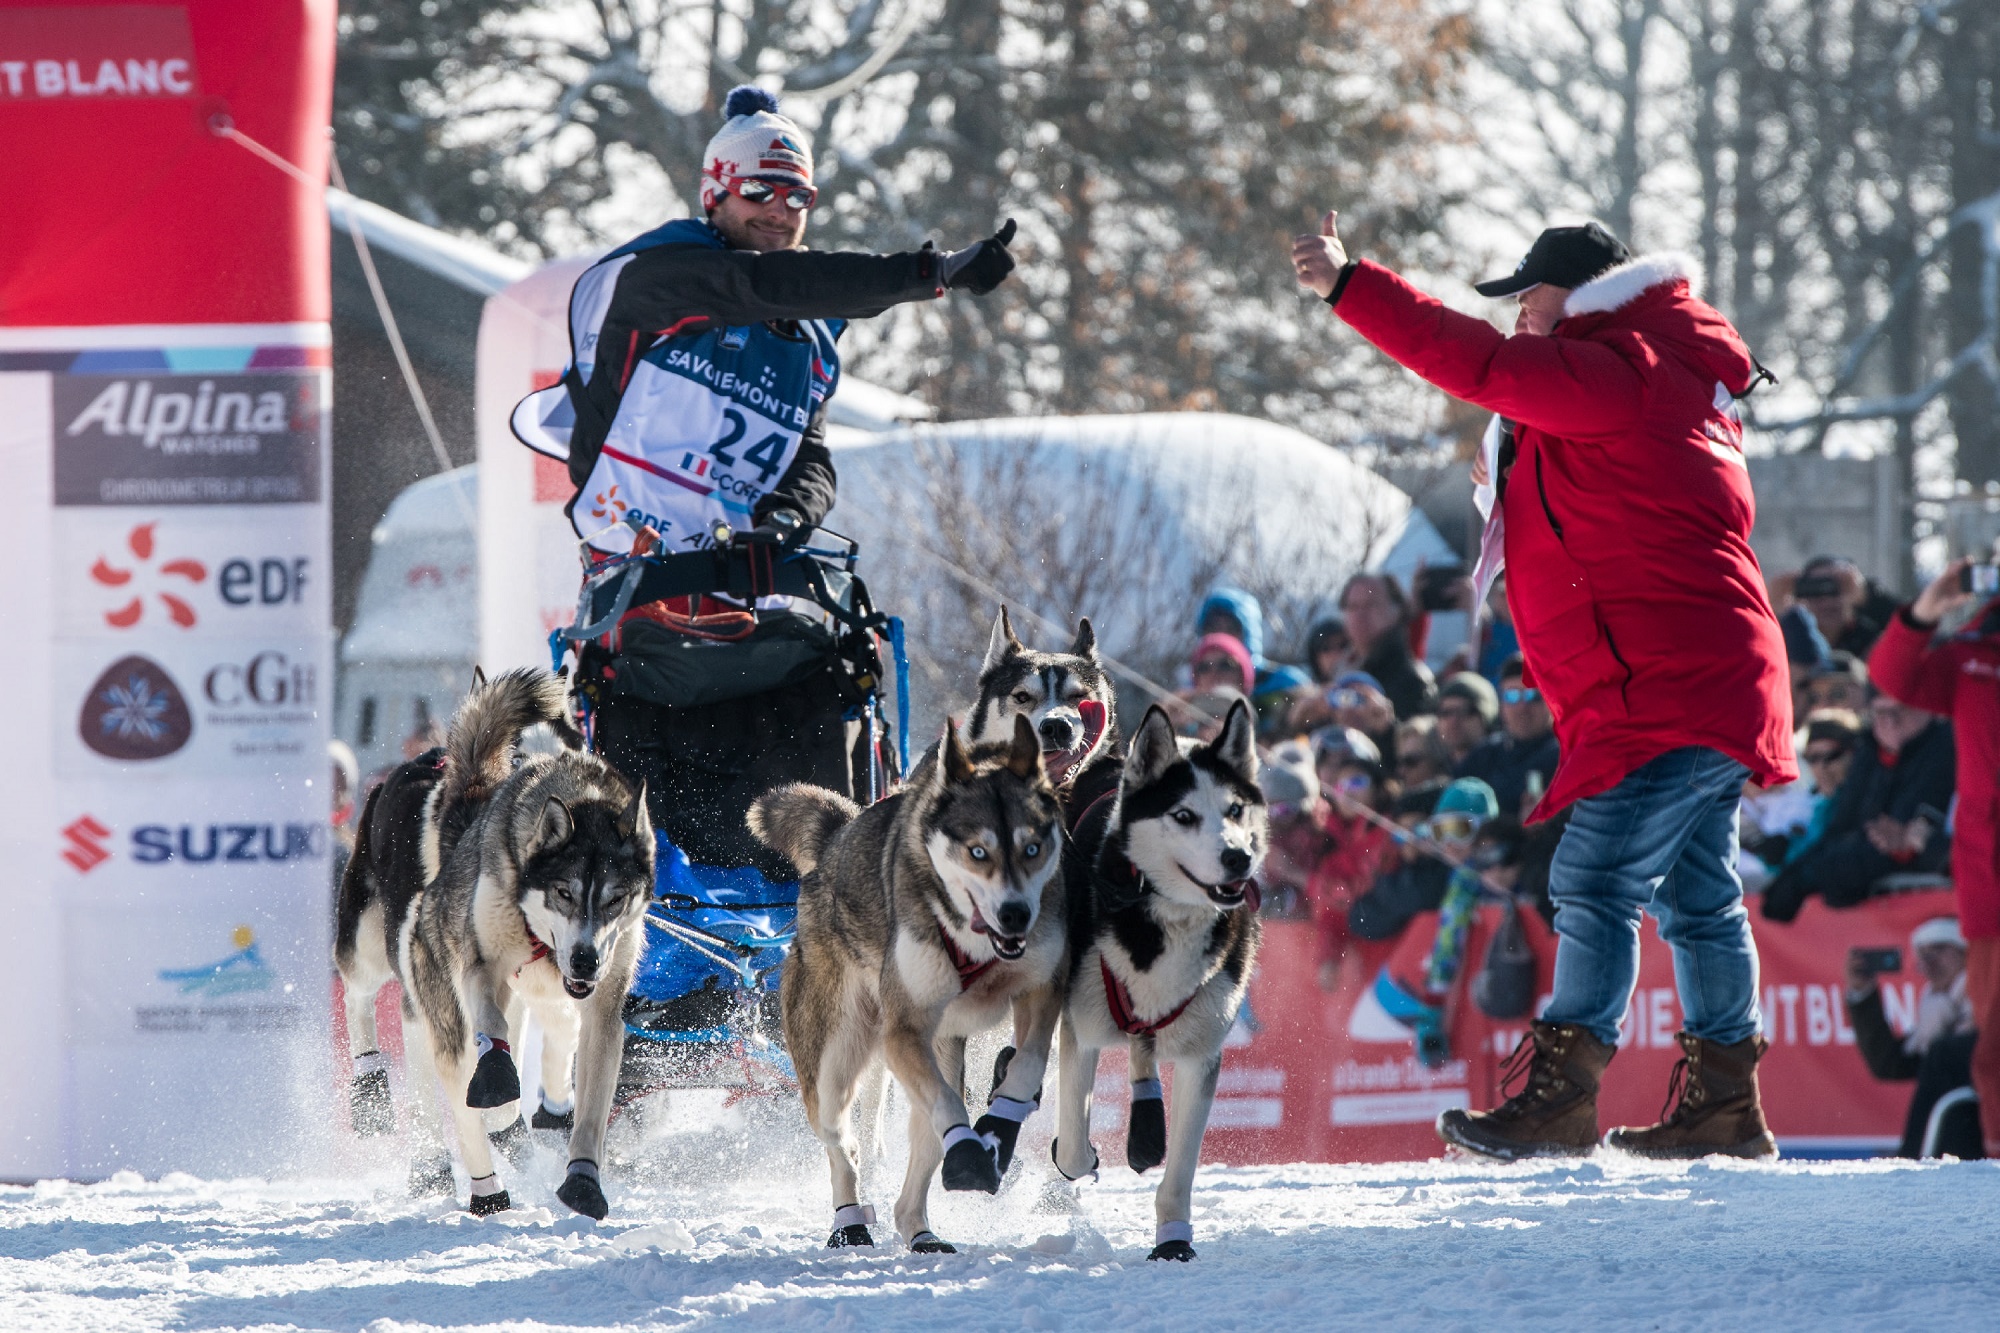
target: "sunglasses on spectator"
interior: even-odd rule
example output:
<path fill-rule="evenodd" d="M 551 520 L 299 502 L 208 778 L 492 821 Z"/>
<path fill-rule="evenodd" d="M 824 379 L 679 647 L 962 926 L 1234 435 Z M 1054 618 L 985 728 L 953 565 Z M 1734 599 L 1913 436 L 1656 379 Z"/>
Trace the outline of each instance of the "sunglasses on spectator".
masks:
<path fill-rule="evenodd" d="M 1365 794 L 1372 785 L 1372 780 L 1363 774 L 1349 774 L 1336 780 L 1333 785 L 1335 790 L 1345 795 L 1354 796 Z"/>
<path fill-rule="evenodd" d="M 1420 754 L 1413 754 L 1399 757 L 1396 764 L 1399 770 L 1412 768 L 1421 766 L 1427 762 L 1426 757 Z"/>
<path fill-rule="evenodd" d="M 781 193 L 788 208 L 797 212 L 812 208 L 816 202 L 817 192 L 815 188 L 806 186 L 786 186 L 756 178 L 739 178 L 730 185 L 730 192 L 749 203 L 762 205 Z"/>
<path fill-rule="evenodd" d="M 1200 675 L 1230 674 L 1240 676 L 1241 669 L 1239 664 L 1229 659 L 1205 659 L 1194 663 L 1193 674 Z"/>
<path fill-rule="evenodd" d="M 1326 696 L 1329 706 L 1337 710 L 1360 707 L 1365 701 L 1365 695 L 1358 688 L 1344 687 L 1327 692 Z"/>
<path fill-rule="evenodd" d="M 1469 706 L 1462 705 L 1454 706 L 1449 705 L 1438 708 L 1437 715 L 1440 720 L 1449 719 L 1471 720 L 1479 716 L 1477 711 Z"/>
<path fill-rule="evenodd" d="M 1816 751 L 1808 750 L 1805 755 L 1806 762 L 1813 767 L 1835 762 L 1849 755 L 1851 751 L 1849 747 L 1842 746 Z"/>
<path fill-rule="evenodd" d="M 1505 688 L 1499 692 L 1501 702 L 1510 705 L 1517 705 L 1537 701 L 1540 697 L 1538 688 Z"/>
<path fill-rule="evenodd" d="M 1471 839 L 1483 823 L 1478 817 L 1460 812 L 1433 816 L 1420 827 L 1420 832 L 1435 841 L 1462 841 Z"/>

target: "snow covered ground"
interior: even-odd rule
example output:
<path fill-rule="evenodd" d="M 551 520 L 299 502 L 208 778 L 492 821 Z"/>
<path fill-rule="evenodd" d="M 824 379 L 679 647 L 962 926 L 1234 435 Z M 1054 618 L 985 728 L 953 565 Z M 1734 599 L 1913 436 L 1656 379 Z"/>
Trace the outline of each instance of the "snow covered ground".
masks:
<path fill-rule="evenodd" d="M 1391 1165 L 1204 1168 L 1196 1187 L 1196 1265 L 1150 1265 L 1152 1183 L 1116 1167 L 1072 1204 L 1018 1166 L 998 1199 L 934 1193 L 933 1224 L 964 1253 L 920 1258 L 888 1244 L 874 1252 L 828 1252 L 824 1169 L 801 1134 L 690 1137 L 607 1181 L 614 1214 L 595 1226 L 556 1203 L 557 1155 L 546 1151 L 514 1179 L 515 1212 L 477 1221 L 446 1201 L 410 1202 L 387 1153 L 330 1179 L 209 1181 L 182 1176 L 0 1189 L 0 1328 L 57 1331 L 244 1329 L 671 1329 L 711 1327 L 899 1330 L 1399 1327 L 1992 1328 L 2000 1319 L 2000 1165 L 1867 1163 L 1661 1166 L 1621 1158 L 1500 1168 L 1440 1161 Z M 868 1193 L 887 1210 L 894 1181 L 881 1169 Z"/>

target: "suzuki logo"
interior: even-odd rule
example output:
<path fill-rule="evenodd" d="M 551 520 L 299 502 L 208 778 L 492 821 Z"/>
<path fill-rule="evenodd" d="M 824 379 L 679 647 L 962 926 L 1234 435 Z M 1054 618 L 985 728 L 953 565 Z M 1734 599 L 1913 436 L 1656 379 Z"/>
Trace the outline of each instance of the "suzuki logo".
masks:
<path fill-rule="evenodd" d="M 66 844 L 61 857 L 80 873 L 88 873 L 112 857 L 105 844 L 113 832 L 87 813 L 60 830 Z"/>
<path fill-rule="evenodd" d="M 155 554 L 154 523 L 136 525 L 128 534 L 126 544 L 131 554 L 141 566 L 150 564 Z M 123 588 L 133 582 L 135 570 L 114 565 L 101 555 L 90 570 L 90 576 L 97 583 L 108 588 Z M 182 628 L 191 628 L 197 623 L 197 613 L 188 601 L 172 592 L 160 591 L 155 593 L 170 620 Z M 181 579 L 198 586 L 207 578 L 207 568 L 197 560 L 177 559 L 159 566 L 153 574 Z M 140 593 L 116 609 L 104 613 L 105 622 L 117 629 L 129 629 L 139 624 L 144 614 L 144 596 Z"/>

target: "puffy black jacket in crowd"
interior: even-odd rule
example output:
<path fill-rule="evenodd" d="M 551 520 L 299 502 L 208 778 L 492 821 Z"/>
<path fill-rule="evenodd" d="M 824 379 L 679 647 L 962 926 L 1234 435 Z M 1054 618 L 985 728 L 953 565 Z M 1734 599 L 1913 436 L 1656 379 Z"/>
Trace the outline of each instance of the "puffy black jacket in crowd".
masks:
<path fill-rule="evenodd" d="M 1472 750 L 1456 767 L 1454 776 L 1482 779 L 1493 789 L 1501 812 L 1510 817 L 1522 817 L 1521 805 L 1530 772 L 1540 773 L 1544 792 L 1548 788 L 1559 759 L 1559 744 L 1553 732 L 1539 741 L 1523 742 L 1501 731 Z"/>
<path fill-rule="evenodd" d="M 1913 1094 L 1898 1155 L 1912 1159 L 1920 1157 L 1922 1142 L 1935 1102 L 1948 1091 L 1970 1084 L 1972 1050 L 1977 1033 L 1948 1033 L 1934 1040 L 1921 1054 L 1911 1054 L 1889 1024 L 1879 987 L 1858 1000 L 1844 999 L 1857 1048 L 1875 1079 L 1887 1082 L 1916 1080 L 1917 1086 Z M 1947 1116 L 1936 1151 L 1966 1159 L 1983 1158 L 1983 1138 L 1976 1115 L 1963 1113 Z"/>
<path fill-rule="evenodd" d="M 1359 667 L 1379 682 L 1399 721 L 1436 711 L 1438 698 L 1434 675 L 1426 665 L 1414 656 L 1405 632 L 1399 628 L 1383 634 Z"/>
<path fill-rule="evenodd" d="M 1865 900 L 1878 880 L 1895 873 L 1943 871 L 1949 860 L 1949 842 L 1942 830 L 1944 812 L 1948 810 L 1955 787 L 1955 743 L 1950 723 L 1939 719 L 1887 761 L 1872 735 L 1865 734 L 1857 743 L 1849 776 L 1834 796 L 1834 807 L 1822 838 L 1786 868 L 1763 891 L 1763 916 L 1776 921 L 1792 921 L 1806 897 L 1820 895 L 1830 907 L 1851 907 Z M 1904 823 L 1923 813 L 1935 829 L 1921 855 L 1903 862 L 1879 852 L 1867 838 L 1866 824 L 1884 814 Z"/>

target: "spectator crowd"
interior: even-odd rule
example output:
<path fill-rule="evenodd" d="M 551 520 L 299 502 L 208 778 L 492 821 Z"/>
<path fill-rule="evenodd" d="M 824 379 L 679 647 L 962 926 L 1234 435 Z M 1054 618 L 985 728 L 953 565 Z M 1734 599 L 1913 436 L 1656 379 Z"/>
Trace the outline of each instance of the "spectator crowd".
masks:
<path fill-rule="evenodd" d="M 1553 720 L 1515 643 L 1502 581 L 1494 587 L 1476 632 L 1435 674 L 1425 659 L 1431 612 L 1473 609 L 1472 580 L 1456 569 L 1420 571 L 1409 589 L 1388 573 L 1357 573 L 1340 592 L 1337 611 L 1307 629 L 1296 667 L 1270 659 L 1270 634 L 1257 599 L 1239 589 L 1217 588 L 1201 605 L 1178 719 L 1186 735 L 1211 735 L 1238 696 L 1250 700 L 1258 720 L 1273 833 L 1265 911 L 1315 923 L 1319 985 L 1332 991 L 1353 968 L 1367 981 L 1414 918 L 1447 907 L 1455 877 L 1474 876 L 1490 896 L 1551 917 L 1547 872 L 1568 813 L 1531 823 L 1559 760 Z M 1859 948 L 1848 961 L 1846 1001 L 1861 1056 L 1874 1077 L 1918 1082 L 1903 1153 L 1919 1152 L 1930 1107 L 1952 1088 L 1970 1083 L 1980 1094 L 1988 1155 L 2000 1148 L 2000 1040 L 1977 1049 L 1979 1020 L 2000 1028 L 2000 887 L 1994 884 L 1995 701 L 2000 693 L 2000 599 L 1956 593 L 1963 560 L 1907 606 L 1880 592 L 1851 560 L 1822 556 L 1768 583 L 1787 646 L 1801 778 L 1785 788 L 1742 791 L 1740 877 L 1765 921 L 1791 923 L 1809 898 L 1838 910 L 1887 894 L 1961 884 L 1961 917 L 1928 921 L 1894 961 L 1923 981 L 1923 1008 L 1910 1033 L 1892 1032 L 1877 987 L 1885 950 Z M 1976 1156 L 1983 1136 L 1970 1113 L 1942 1137 L 1940 1150 Z"/>

